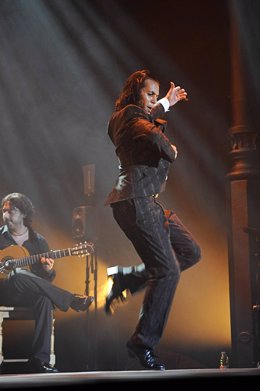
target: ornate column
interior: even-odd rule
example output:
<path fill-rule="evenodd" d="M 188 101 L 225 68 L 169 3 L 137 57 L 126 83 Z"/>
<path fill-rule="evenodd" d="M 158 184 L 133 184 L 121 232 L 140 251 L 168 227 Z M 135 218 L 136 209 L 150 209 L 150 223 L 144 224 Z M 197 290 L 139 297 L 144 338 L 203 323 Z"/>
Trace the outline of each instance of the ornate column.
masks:
<path fill-rule="evenodd" d="M 239 33 L 239 25 L 237 21 L 234 6 L 236 2 L 230 1 L 231 63 L 232 110 L 232 125 L 229 130 L 231 143 L 230 158 L 230 167 L 227 180 L 228 241 L 231 323 L 231 334 L 232 344 L 231 367 L 255 367 L 260 360 L 259 338 L 260 268 L 260 250 L 259 245 L 260 239 L 260 180 L 259 149 L 257 142 L 259 136 L 256 131 L 249 128 L 247 118 L 248 108 L 246 102 L 244 89 L 246 69 L 242 54 L 243 49 Z"/>

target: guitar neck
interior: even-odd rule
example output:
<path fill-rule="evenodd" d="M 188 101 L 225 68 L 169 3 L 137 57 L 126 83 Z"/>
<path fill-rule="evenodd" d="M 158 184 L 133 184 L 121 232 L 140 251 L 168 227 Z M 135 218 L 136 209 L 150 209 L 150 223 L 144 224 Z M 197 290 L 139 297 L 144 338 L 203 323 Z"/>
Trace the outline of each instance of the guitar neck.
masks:
<path fill-rule="evenodd" d="M 40 254 L 32 255 L 21 258 L 20 259 L 12 260 L 13 267 L 22 267 L 32 265 L 39 262 L 42 257 L 56 259 L 68 256 L 72 255 L 71 254 L 71 250 L 69 247 L 68 249 L 56 250 L 54 250 Z"/>

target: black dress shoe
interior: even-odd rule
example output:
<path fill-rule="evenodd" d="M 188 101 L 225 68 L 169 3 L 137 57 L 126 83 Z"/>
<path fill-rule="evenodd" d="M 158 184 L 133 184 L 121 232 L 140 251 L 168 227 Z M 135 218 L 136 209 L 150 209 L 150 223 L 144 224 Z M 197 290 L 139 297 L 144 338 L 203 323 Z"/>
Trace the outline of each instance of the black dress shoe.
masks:
<path fill-rule="evenodd" d="M 75 294 L 72 302 L 70 306 L 72 309 L 78 312 L 82 311 L 86 311 L 92 303 L 94 301 L 94 297 L 90 296 L 78 295 Z"/>
<path fill-rule="evenodd" d="M 127 344 L 128 352 L 130 357 L 137 357 L 144 368 L 152 370 L 165 370 L 165 365 L 162 363 L 158 362 L 157 358 L 154 354 L 154 350 L 141 345 L 134 344 L 131 340 L 127 342 Z"/>
<path fill-rule="evenodd" d="M 37 358 L 33 358 L 28 361 L 29 371 L 31 373 L 57 373 L 59 372 L 58 369 L 51 365 L 51 364 L 44 362 Z"/>
<path fill-rule="evenodd" d="M 108 273 L 109 278 L 112 278 L 113 282 L 112 288 L 106 298 L 105 303 L 104 309 L 107 314 L 110 315 L 114 314 L 116 307 L 121 303 L 125 303 L 127 300 L 128 291 L 126 289 L 123 284 L 123 278 L 122 274 L 118 273 L 111 275 Z"/>

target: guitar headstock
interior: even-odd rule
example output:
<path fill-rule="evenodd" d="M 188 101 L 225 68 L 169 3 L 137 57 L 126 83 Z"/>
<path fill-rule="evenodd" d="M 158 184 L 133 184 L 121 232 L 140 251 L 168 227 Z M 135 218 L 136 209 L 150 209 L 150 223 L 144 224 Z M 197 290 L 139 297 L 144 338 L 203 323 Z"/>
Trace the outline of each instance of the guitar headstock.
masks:
<path fill-rule="evenodd" d="M 85 241 L 84 243 L 80 243 L 73 246 L 74 247 L 70 249 L 71 251 L 71 255 L 76 255 L 80 257 L 89 255 L 93 254 L 95 250 L 94 247 L 94 243 Z"/>

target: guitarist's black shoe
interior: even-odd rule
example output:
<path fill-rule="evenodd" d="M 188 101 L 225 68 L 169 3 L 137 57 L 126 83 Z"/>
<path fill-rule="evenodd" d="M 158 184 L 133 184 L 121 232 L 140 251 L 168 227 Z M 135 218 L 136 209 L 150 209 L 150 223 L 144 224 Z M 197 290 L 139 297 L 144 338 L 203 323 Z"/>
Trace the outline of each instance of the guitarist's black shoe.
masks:
<path fill-rule="evenodd" d="M 86 311 L 92 303 L 94 301 L 94 297 L 90 296 L 79 295 L 75 294 L 72 302 L 70 306 L 72 309 L 78 312 L 82 311 Z"/>
<path fill-rule="evenodd" d="M 36 358 L 33 358 L 28 361 L 28 372 L 31 373 L 58 373 L 59 371 L 59 370 L 50 364 L 42 361 L 40 359 Z"/>

